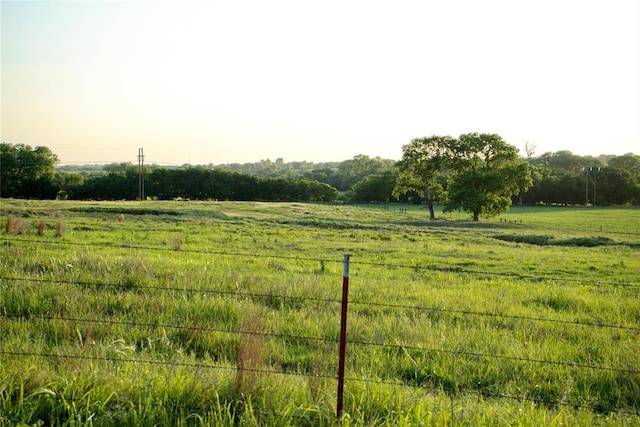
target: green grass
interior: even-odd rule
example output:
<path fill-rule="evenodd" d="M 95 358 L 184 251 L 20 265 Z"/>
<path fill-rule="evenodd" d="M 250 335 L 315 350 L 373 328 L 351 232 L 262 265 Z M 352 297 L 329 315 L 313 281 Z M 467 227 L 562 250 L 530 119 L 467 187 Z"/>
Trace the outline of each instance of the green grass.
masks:
<path fill-rule="evenodd" d="M 344 416 L 344 425 L 638 425 L 640 421 L 640 304 L 638 300 L 640 264 L 640 209 L 514 207 L 501 217 L 474 223 L 461 213 L 439 215 L 443 219 L 429 223 L 427 211 L 415 206 L 339 206 L 286 203 L 186 202 L 86 202 L 1 200 L 2 231 L 0 261 L 0 424 L 102 425 L 335 425 L 337 355 L 343 254 L 352 254 Z M 4 232 L 9 217 L 22 224 L 19 230 Z M 56 236 L 57 223 L 63 224 L 62 236 Z M 39 235 L 42 220 L 48 227 Z"/>

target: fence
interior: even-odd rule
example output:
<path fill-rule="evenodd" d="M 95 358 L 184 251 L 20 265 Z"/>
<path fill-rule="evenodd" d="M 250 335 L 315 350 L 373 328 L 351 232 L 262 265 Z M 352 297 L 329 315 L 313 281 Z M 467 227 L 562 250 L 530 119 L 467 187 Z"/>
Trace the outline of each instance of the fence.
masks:
<path fill-rule="evenodd" d="M 401 381 L 397 379 L 369 378 L 345 374 L 345 363 L 351 348 L 371 348 L 404 354 L 411 360 L 414 354 L 443 354 L 458 358 L 505 361 L 546 366 L 559 366 L 573 370 L 579 369 L 608 372 L 620 375 L 637 376 L 640 370 L 635 367 L 610 366 L 573 360 L 547 359 L 443 347 L 423 346 L 409 342 L 388 342 L 384 340 L 348 339 L 349 326 L 347 315 L 352 307 L 358 307 L 362 310 L 381 310 L 402 315 L 415 312 L 471 318 L 486 318 L 504 321 L 554 325 L 560 327 L 600 328 L 628 334 L 635 340 L 640 328 L 634 325 L 613 324 L 489 311 L 480 311 L 430 305 L 404 304 L 392 301 L 378 302 L 355 298 L 349 301 L 349 277 L 350 267 L 366 266 L 385 269 L 420 269 L 415 266 L 369 262 L 355 262 L 346 254 L 343 260 L 342 297 L 325 297 L 254 292 L 246 290 L 207 289 L 117 282 L 111 283 L 96 280 L 84 281 L 4 274 L 0 279 L 3 284 L 47 284 L 95 289 L 107 289 L 129 292 L 169 292 L 173 294 L 206 294 L 231 298 L 263 301 L 276 299 L 289 301 L 293 304 L 302 303 L 330 304 L 340 306 L 341 319 L 334 324 L 340 335 L 335 337 L 264 332 L 259 330 L 222 328 L 210 326 L 144 322 L 96 317 L 73 317 L 7 309 L 1 306 L 3 318 L 32 321 L 63 322 L 74 324 L 114 325 L 190 332 L 231 334 L 237 336 L 255 336 L 270 340 L 319 342 L 337 346 L 338 357 L 337 372 L 310 372 L 288 369 L 273 369 L 257 366 L 228 366 L 210 363 L 188 363 L 138 358 L 43 352 L 14 351 L 1 348 L 0 353 L 5 357 L 11 356 L 55 358 L 179 366 L 197 369 L 228 370 L 269 375 L 287 375 L 336 380 L 338 389 L 336 411 L 338 417 L 342 415 L 344 383 L 359 382 L 393 385 L 412 388 L 426 392 L 450 392 L 454 395 L 475 395 L 498 399 L 525 400 L 551 406 L 566 406 L 601 411 L 603 406 L 563 399 L 551 399 L 540 396 L 496 392 L 488 389 L 462 387 L 450 384 L 442 384 L 438 387 L 425 386 L 422 381 Z M 221 251 L 197 251 L 179 250 L 181 254 L 200 254 L 248 259 L 255 258 L 255 254 L 237 253 Z M 284 262 L 319 262 L 323 269 L 327 262 L 339 265 L 341 261 L 316 258 L 269 256 L 268 258 Z M 427 268 L 428 271 L 457 275 L 470 275 L 485 276 L 487 272 L 458 269 L 454 271 L 444 268 Z M 128 246 L 120 249 L 140 251 L 171 250 L 140 246 Z M 613 407 L 603 408 L 609 411 L 636 415 L 640 412 Z M 27 239 L 13 238 L 7 240 L 7 244 L 17 245 L 34 242 Z M 534 282 L 548 278 L 528 275 L 515 278 Z M 70 242 L 39 242 L 45 245 L 78 245 Z M 98 249 L 112 245 L 80 244 L 84 247 Z M 363 279 L 375 283 L 375 276 Z M 336 285 L 339 279 L 336 274 Z"/>

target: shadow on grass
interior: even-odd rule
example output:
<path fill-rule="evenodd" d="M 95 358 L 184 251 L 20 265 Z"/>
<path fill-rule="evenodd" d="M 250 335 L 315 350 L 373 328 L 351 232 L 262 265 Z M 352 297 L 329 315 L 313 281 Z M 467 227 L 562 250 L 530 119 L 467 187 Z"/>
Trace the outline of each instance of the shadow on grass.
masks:
<path fill-rule="evenodd" d="M 503 223 L 487 222 L 475 222 L 470 220 L 466 221 L 458 220 L 454 221 L 443 219 L 437 219 L 432 221 L 409 221 L 393 222 L 396 224 L 400 225 L 421 227 L 430 228 L 442 228 L 465 229 L 505 229 L 520 228 L 520 224 L 501 222 Z"/>
<path fill-rule="evenodd" d="M 509 242 L 518 243 L 522 243 L 540 246 L 548 246 L 585 247 L 614 246 L 627 246 L 631 248 L 640 248 L 640 243 L 622 242 L 616 241 L 610 238 L 602 236 L 583 237 L 579 237 L 564 239 L 555 239 L 549 235 L 519 235 L 511 234 L 509 235 L 500 235 L 492 236 L 496 239 Z"/>

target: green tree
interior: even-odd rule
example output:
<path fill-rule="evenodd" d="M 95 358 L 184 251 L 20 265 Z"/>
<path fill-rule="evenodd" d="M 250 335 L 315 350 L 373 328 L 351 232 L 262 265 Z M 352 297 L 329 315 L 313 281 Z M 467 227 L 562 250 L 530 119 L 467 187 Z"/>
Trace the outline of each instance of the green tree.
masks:
<path fill-rule="evenodd" d="M 609 166 L 624 170 L 630 173 L 638 182 L 640 185 L 640 156 L 629 153 L 624 155 L 615 157 L 609 160 L 608 165 Z"/>
<path fill-rule="evenodd" d="M 352 191 L 353 193 L 352 200 L 360 202 L 387 202 L 393 197 L 393 193 L 397 178 L 397 171 L 392 169 L 379 174 L 369 175 L 352 186 Z"/>
<path fill-rule="evenodd" d="M 622 205 L 636 203 L 640 200 L 640 185 L 630 172 L 626 170 L 612 166 L 608 166 L 603 168 L 601 173 L 598 174 L 597 181 L 597 199 L 596 201 L 598 205 Z"/>
<path fill-rule="evenodd" d="M 393 167 L 395 163 L 393 160 L 386 160 L 379 157 L 372 158 L 366 155 L 361 154 L 353 157 L 352 159 L 341 162 L 338 167 L 337 174 L 339 177 L 339 181 L 335 187 L 341 191 L 347 191 L 357 182 L 365 178 L 366 176 L 381 173 Z M 334 183 L 327 182 L 332 185 Z"/>
<path fill-rule="evenodd" d="M 57 191 L 52 182 L 55 171 L 55 166 L 59 159 L 49 148 L 40 146 L 33 147 L 23 144 L 9 144 L 3 142 L 0 146 L 0 196 L 5 197 L 30 198 L 55 198 Z"/>
<path fill-rule="evenodd" d="M 66 199 L 70 197 L 72 198 L 73 192 L 78 188 L 82 186 L 84 182 L 85 176 L 81 174 L 75 173 L 56 171 L 52 180 L 54 187 L 58 189 L 56 196 L 57 199 Z"/>
<path fill-rule="evenodd" d="M 471 133 L 462 135 L 452 144 L 447 163 L 451 170 L 451 174 L 448 181 L 447 198 L 443 211 L 450 211 L 460 209 L 472 213 L 474 221 L 478 221 L 480 215 L 494 216 L 506 211 L 511 204 L 513 196 L 522 191 L 526 191 L 532 184 L 531 174 L 529 164 L 519 158 L 517 148 L 508 144 L 497 134 L 488 134 Z"/>
<path fill-rule="evenodd" d="M 403 156 L 397 165 L 400 171 L 394 191 L 395 196 L 411 190 L 424 193 L 424 199 L 429 210 L 430 220 L 436 219 L 433 204 L 438 195 L 442 195 L 442 188 L 437 179 L 441 174 L 451 154 L 451 149 L 457 141 L 449 136 L 440 136 L 434 135 L 430 137 L 416 138 L 402 147 Z"/>
<path fill-rule="evenodd" d="M 342 177 L 338 172 L 337 165 L 335 168 L 327 167 L 318 168 L 304 173 L 303 177 L 313 180 L 328 184 L 338 189 L 342 188 L 341 187 Z"/>
<path fill-rule="evenodd" d="M 583 169 L 583 167 L 588 165 L 593 166 L 602 166 L 602 163 L 598 160 L 591 157 L 582 157 L 574 154 L 567 150 L 563 150 L 551 154 L 551 155 L 548 159 L 548 166 L 555 170 L 561 171 L 564 173 L 580 173 Z"/>

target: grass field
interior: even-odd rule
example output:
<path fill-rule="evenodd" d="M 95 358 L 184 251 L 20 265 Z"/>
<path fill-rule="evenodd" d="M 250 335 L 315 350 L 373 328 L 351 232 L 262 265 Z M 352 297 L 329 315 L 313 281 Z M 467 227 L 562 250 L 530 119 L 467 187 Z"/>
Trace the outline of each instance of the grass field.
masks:
<path fill-rule="evenodd" d="M 344 411 L 342 425 L 640 425 L 640 208 L 607 208 L 515 207 L 501 217 L 472 222 L 465 213 L 448 214 L 431 223 L 421 207 L 390 205 L 338 206 L 289 203 L 187 202 L 86 202 L 1 200 L 2 227 L 0 265 L 0 425 L 336 425 L 338 345 L 344 253 L 351 255 Z"/>

